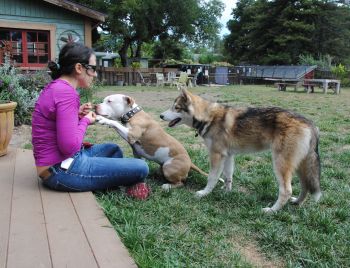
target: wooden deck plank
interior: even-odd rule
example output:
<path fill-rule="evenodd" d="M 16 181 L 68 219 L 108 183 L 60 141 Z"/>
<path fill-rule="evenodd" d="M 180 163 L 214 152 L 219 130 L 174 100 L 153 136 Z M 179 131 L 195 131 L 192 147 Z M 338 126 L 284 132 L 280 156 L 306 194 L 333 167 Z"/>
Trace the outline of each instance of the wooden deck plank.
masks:
<path fill-rule="evenodd" d="M 53 267 L 82 267 L 86 268 L 91 267 L 98 267 L 98 266 L 86 237 L 80 221 L 77 215 L 69 193 L 57 192 L 47 189 L 40 184 L 40 189 L 42 196 L 47 227 L 48 237 L 51 252 Z"/>
<path fill-rule="evenodd" d="M 1 173 L 0 178 L 0 267 L 6 267 L 7 252 L 9 232 L 11 212 L 12 193 L 13 185 L 13 177 L 15 166 L 15 160 L 16 154 L 15 150 L 10 149 L 7 155 L 0 157 L 0 169 Z"/>
<path fill-rule="evenodd" d="M 88 195 L 80 193 L 71 194 L 72 200 L 84 229 L 87 237 L 96 257 L 99 267 L 121 267 L 125 268 L 132 267 L 137 267 L 133 259 L 129 255 L 128 251 L 121 242 L 114 229 L 104 214 L 102 210 L 98 205 L 92 193 Z"/>
<path fill-rule="evenodd" d="M 10 148 L 8 154 L 0 158 L 0 267 L 10 268 L 15 267 L 108 267 L 137 267 L 96 201 L 91 192 L 81 193 L 63 193 L 46 189 L 37 178 L 32 151 Z"/>
<path fill-rule="evenodd" d="M 34 168 L 25 168 L 28 167 L 34 167 L 34 163 L 32 151 L 17 149 L 15 163 L 16 167 L 14 177 L 14 183 L 12 204 L 11 221 L 9 243 L 7 267 L 51 267 L 51 263 L 46 233 L 44 216 L 43 213 L 40 193 L 38 190 L 37 176 Z"/>

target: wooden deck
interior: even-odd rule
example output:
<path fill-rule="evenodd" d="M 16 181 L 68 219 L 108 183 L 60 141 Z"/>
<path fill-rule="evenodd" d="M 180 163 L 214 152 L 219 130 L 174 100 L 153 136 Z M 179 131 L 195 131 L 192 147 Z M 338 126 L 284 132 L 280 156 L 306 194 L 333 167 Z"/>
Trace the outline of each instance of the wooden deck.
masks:
<path fill-rule="evenodd" d="M 11 148 L 6 156 L 0 157 L 0 267 L 16 268 L 21 267 L 31 267 L 36 268 L 45 267 L 137 267 L 118 237 L 115 231 L 101 210 L 91 192 L 81 193 L 64 193 L 51 191 L 43 187 L 36 174 L 32 152 L 33 151 Z"/>

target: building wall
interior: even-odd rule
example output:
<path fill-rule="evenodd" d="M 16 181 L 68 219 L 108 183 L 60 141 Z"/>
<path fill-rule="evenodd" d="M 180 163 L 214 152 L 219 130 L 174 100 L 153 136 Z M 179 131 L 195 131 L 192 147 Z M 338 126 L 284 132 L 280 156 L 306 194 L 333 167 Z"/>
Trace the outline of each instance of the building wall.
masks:
<path fill-rule="evenodd" d="M 91 37 L 91 27 L 87 20 L 89 19 L 71 11 L 50 4 L 40 0 L 0 0 L 0 27 L 9 28 L 34 29 L 43 30 L 50 30 L 51 35 L 49 36 L 54 38 L 51 42 L 51 56 L 53 60 L 58 56 L 59 50 L 59 45 L 64 44 L 58 40 L 62 34 L 66 38 L 68 31 L 79 36 L 81 42 L 90 46 L 92 41 L 87 39 Z"/>

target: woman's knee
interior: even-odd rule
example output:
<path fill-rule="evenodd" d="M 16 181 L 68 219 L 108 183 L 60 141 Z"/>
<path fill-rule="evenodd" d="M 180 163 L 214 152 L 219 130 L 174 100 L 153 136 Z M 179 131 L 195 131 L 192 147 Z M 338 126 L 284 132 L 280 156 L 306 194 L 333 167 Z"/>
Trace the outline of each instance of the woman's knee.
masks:
<path fill-rule="evenodd" d="M 117 144 L 113 144 L 114 153 L 113 155 L 114 157 L 123 158 L 123 152 L 119 145 Z"/>
<path fill-rule="evenodd" d="M 149 173 L 149 168 L 147 163 L 143 160 L 139 159 L 134 159 L 136 160 L 135 163 L 135 169 L 138 170 L 141 178 L 146 178 Z"/>
<path fill-rule="evenodd" d="M 123 152 L 119 145 L 114 143 L 108 143 L 104 144 L 105 147 L 108 152 L 108 155 L 113 158 L 123 158 Z"/>

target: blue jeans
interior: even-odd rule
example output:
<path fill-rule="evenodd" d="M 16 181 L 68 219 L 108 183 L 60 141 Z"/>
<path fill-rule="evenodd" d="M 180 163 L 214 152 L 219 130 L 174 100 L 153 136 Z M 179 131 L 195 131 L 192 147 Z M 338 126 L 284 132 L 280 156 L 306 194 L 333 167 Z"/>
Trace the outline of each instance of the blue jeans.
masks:
<path fill-rule="evenodd" d="M 148 174 L 149 170 L 148 166 L 144 160 L 133 158 L 123 158 L 123 153 L 118 145 L 109 143 L 111 144 L 98 144 L 94 145 L 89 148 L 82 149 L 73 156 L 74 160 L 68 169 L 66 170 L 60 167 L 61 162 L 49 168 L 52 174 L 52 175 L 43 181 L 44 185 L 52 189 L 59 191 L 66 191 L 73 192 L 88 191 L 112 189 L 121 186 L 128 186 L 139 182 L 143 182 Z"/>

